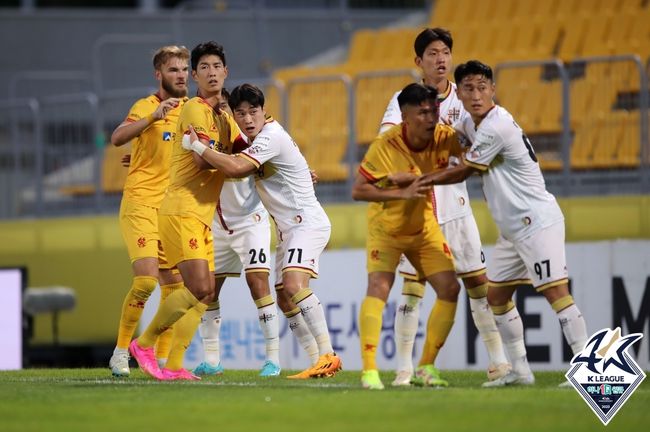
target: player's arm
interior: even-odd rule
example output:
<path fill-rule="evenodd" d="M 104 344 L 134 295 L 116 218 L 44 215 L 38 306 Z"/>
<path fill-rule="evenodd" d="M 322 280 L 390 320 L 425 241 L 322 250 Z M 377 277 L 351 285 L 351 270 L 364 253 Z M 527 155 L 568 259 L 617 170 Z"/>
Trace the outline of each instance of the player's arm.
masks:
<path fill-rule="evenodd" d="M 431 190 L 431 186 L 422 185 L 422 178 L 420 177 L 411 182 L 407 187 L 397 188 L 381 188 L 361 173 L 357 173 L 352 190 L 352 195 L 353 199 L 358 201 L 381 202 L 399 200 L 423 198 L 427 196 L 427 193 Z"/>
<path fill-rule="evenodd" d="M 180 100 L 176 98 L 170 98 L 161 102 L 156 110 L 152 113 L 135 121 L 132 120 L 130 116 L 115 129 L 111 136 L 111 143 L 115 146 L 122 146 L 141 134 L 146 128 L 156 121 L 164 118 L 170 110 L 178 106 Z"/>
<path fill-rule="evenodd" d="M 215 168 L 224 173 L 226 177 L 235 178 L 245 177 L 255 172 L 257 168 L 252 162 L 238 155 L 230 155 L 211 150 L 204 141 L 199 139 L 193 127 L 189 126 L 190 132 L 189 139 L 185 135 L 183 141 L 183 147 L 188 150 L 192 150 L 194 153 L 195 162 L 197 162 L 197 158 L 206 163 L 211 167 Z"/>
<path fill-rule="evenodd" d="M 483 170 L 471 165 L 465 163 L 464 157 L 463 157 L 458 165 L 441 170 L 434 173 L 424 174 L 422 177 L 422 184 L 430 186 L 437 185 L 445 185 L 459 183 L 465 180 L 473 174 L 482 172 Z"/>

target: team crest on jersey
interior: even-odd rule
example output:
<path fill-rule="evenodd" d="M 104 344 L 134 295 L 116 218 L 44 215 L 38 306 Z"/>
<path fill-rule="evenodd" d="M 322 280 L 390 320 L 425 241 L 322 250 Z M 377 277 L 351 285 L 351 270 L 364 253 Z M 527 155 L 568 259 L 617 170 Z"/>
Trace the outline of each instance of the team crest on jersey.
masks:
<path fill-rule="evenodd" d="M 613 330 L 606 328 L 598 331 L 591 337 L 581 352 L 575 355 L 571 362 L 572 367 L 566 374 L 566 378 L 605 426 L 610 421 L 645 378 L 645 374 L 627 351 L 632 345 L 644 336 L 639 332 L 622 337 L 620 327 Z"/>
<path fill-rule="evenodd" d="M 174 134 L 171 132 L 164 131 L 162 134 L 162 137 L 163 141 L 172 141 L 174 137 Z"/>
<path fill-rule="evenodd" d="M 453 109 L 448 110 L 447 117 L 447 119 L 449 123 L 453 123 L 457 121 L 460 117 L 460 109 L 456 108 L 451 108 Z"/>
<path fill-rule="evenodd" d="M 144 248 L 146 245 L 146 241 L 145 237 L 139 237 L 137 241 L 137 244 L 139 248 Z"/>
<path fill-rule="evenodd" d="M 375 249 L 373 250 L 372 250 L 370 255 L 372 260 L 374 261 L 378 261 L 380 259 L 379 256 L 380 255 L 379 250 Z"/>
<path fill-rule="evenodd" d="M 189 241 L 189 247 L 194 250 L 198 249 L 198 242 L 196 238 L 191 238 Z"/>

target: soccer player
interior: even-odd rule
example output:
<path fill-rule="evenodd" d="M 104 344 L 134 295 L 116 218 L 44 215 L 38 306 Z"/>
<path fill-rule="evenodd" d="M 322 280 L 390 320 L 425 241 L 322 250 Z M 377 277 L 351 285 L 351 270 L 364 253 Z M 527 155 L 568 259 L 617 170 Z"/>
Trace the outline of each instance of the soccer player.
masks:
<path fill-rule="evenodd" d="M 459 166 L 425 176 L 425 184 L 450 184 L 461 182 L 474 173 L 480 174 L 487 204 L 500 232 L 488 268 L 489 287 L 488 301 L 494 313 L 497 325 L 512 364 L 512 371 L 499 379 L 484 383 L 484 387 L 496 387 L 514 384 L 534 384 L 534 377 L 527 361 L 522 320 L 512 299 L 517 284 L 530 283 L 542 293 L 558 316 L 564 335 L 574 354 L 582 350 L 587 340 L 586 325 L 581 313 L 569 292 L 564 242 L 565 238 L 564 217 L 555 197 L 548 192 L 535 154 L 530 141 L 508 111 L 494 103 L 495 85 L 491 67 L 475 60 L 457 66 L 454 75 L 458 88 L 457 93 L 469 115 L 457 127 L 472 143 Z"/>
<path fill-rule="evenodd" d="M 266 350 L 266 360 L 260 372 L 261 377 L 278 376 L 281 372 L 279 356 L 279 331 L 276 305 L 270 293 L 268 276 L 270 272 L 270 225 L 267 211 L 263 206 L 255 189 L 254 177 L 250 176 L 243 178 L 227 178 L 224 183 L 212 225 L 214 243 L 215 289 L 215 302 L 211 303 L 201 320 L 199 330 L 204 350 L 204 361 L 192 371 L 197 375 L 215 375 L 222 374 L 224 370 L 220 360 L 220 349 L 219 340 L 221 324 L 221 314 L 219 300 L 219 293 L 227 277 L 239 277 L 243 267 L 251 295 L 258 309 L 259 322 L 265 338 Z M 228 101 L 229 94 L 225 88 L 221 91 L 220 109 L 230 112 Z M 233 149 L 237 152 L 243 149 Z"/>
<path fill-rule="evenodd" d="M 436 291 L 437 297 L 427 329 L 431 343 L 426 346 L 428 357 L 434 362 L 453 325 L 459 290 L 451 252 L 434 216 L 431 201 L 431 188 L 420 184 L 422 173 L 445 168 L 450 157 L 459 156 L 462 152 L 460 143 L 453 128 L 438 122 L 437 92 L 435 88 L 421 84 L 410 84 L 403 89 L 398 97 L 403 122 L 380 135 L 372 142 L 361 164 L 351 193 L 355 200 L 369 201 L 368 214 L 367 258 L 368 288 L 360 310 L 360 337 L 363 368 L 361 381 L 364 388 L 380 390 L 384 388 L 379 376 L 375 359 L 382 323 L 382 313 L 395 277 L 395 273 L 401 254 L 406 256 L 419 274 L 424 275 Z M 447 384 L 432 367 L 428 379 L 435 385 L 443 386 Z"/>
<path fill-rule="evenodd" d="M 158 49 L 153 58 L 154 73 L 159 85 L 156 93 L 135 102 L 125 120 L 112 132 L 111 143 L 117 147 L 132 141 L 132 153 L 120 208 L 120 226 L 128 251 L 134 275 L 131 288 L 123 301 L 116 346 L 109 363 L 113 375 L 120 377 L 130 375 L 128 348 L 143 310 L 145 303 L 159 282 L 161 289 L 161 303 L 173 291 L 183 286 L 180 276 L 172 272 L 161 245 L 158 226 L 158 211 L 169 181 L 169 166 L 178 116 L 186 99 L 189 52 L 185 47 L 167 46 Z M 171 329 L 158 338 L 156 353 L 160 362 L 164 362 L 169 352 Z"/>
<path fill-rule="evenodd" d="M 237 155 L 230 155 L 208 152 L 204 144 L 194 139 L 184 141 L 184 145 L 229 177 L 243 177 L 256 174 L 256 188 L 263 203 L 276 223 L 278 234 L 278 243 L 276 251 L 276 280 L 282 283 L 277 286 L 278 304 L 285 314 L 301 314 L 310 332 L 317 342 L 320 356 L 317 364 L 290 378 L 302 378 L 331 376 L 341 369 L 341 360 L 333 351 L 323 309 L 317 297 L 309 288 L 309 280 L 318 276 L 319 257 L 329 240 L 331 227 L 328 217 L 316 198 L 309 168 L 305 159 L 287 132 L 272 118 L 267 119 L 264 109 L 264 95 L 260 89 L 250 84 L 244 84 L 233 89 L 229 102 L 237 123 L 250 142 L 250 146 Z"/>
<path fill-rule="evenodd" d="M 458 275 L 462 280 L 468 295 L 472 317 L 487 350 L 489 358 L 488 379 L 493 380 L 505 375 L 510 368 L 493 316 L 487 301 L 488 282 L 479 232 L 473 215 L 465 182 L 452 185 L 434 187 L 434 214 L 443 233 L 450 245 Z M 426 341 L 421 360 L 414 378 L 412 360 L 413 348 L 418 326 L 420 304 L 425 291 L 424 280 L 420 280 L 413 267 L 406 259 L 402 259 L 398 270 L 404 278 L 402 293 L 396 312 L 395 327 L 397 370 L 393 386 L 409 385 L 412 381 L 420 385 L 436 385 L 434 367 Z M 442 124 L 452 125 L 467 115 L 460 101 L 457 97 L 455 84 L 448 80 L 447 75 L 451 71 L 453 40 L 450 31 L 440 28 L 426 28 L 414 40 L 415 63 L 422 71 L 424 84 L 434 87 L 438 90 L 439 120 Z M 399 95 L 399 90 L 389 102 L 381 124 L 380 133 L 401 122 L 401 113 L 397 99 Z M 430 316 L 427 327 L 434 326 Z M 450 165 L 455 164 L 455 158 L 450 158 Z"/>
<path fill-rule="evenodd" d="M 159 215 L 160 236 L 170 265 L 177 267 L 184 281 L 184 287 L 175 291 L 162 303 L 150 324 L 140 337 L 132 341 L 129 348 L 131 353 L 145 373 L 164 380 L 199 378 L 182 368 L 184 352 L 191 340 L 208 305 L 214 301 L 214 276 L 213 241 L 211 226 L 220 192 L 224 181 L 224 173 L 214 169 L 195 153 L 185 150 L 181 145 L 182 137 L 189 129 L 190 124 L 194 125 L 198 140 L 206 145 L 206 153 L 224 152 L 229 154 L 234 147 L 245 145 L 237 125 L 229 114 L 219 109 L 218 104 L 224 81 L 228 73 L 223 46 L 211 41 L 197 45 L 191 52 L 192 77 L 198 85 L 198 96 L 191 99 L 184 105 L 178 121 L 170 168 L 170 183 L 160 208 Z M 172 347 L 165 368 L 160 370 L 154 358 L 153 346 L 157 336 L 176 322 Z"/>

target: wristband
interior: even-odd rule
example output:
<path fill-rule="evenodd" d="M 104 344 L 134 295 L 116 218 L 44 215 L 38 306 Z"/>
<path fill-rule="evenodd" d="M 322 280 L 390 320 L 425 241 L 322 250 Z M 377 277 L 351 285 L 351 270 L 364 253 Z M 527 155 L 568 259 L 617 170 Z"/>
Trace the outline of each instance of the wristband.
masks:
<path fill-rule="evenodd" d="M 209 148 L 198 140 L 196 140 L 191 143 L 191 149 L 195 152 L 200 156 L 202 156 L 204 152 Z"/>

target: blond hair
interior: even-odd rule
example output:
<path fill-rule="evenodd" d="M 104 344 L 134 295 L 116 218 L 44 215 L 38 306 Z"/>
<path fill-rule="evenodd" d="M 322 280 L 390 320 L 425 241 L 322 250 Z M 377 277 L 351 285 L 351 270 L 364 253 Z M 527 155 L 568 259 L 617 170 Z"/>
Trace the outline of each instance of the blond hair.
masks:
<path fill-rule="evenodd" d="M 153 57 L 153 65 L 155 70 L 159 70 L 170 58 L 176 57 L 182 60 L 189 60 L 190 56 L 189 50 L 183 46 L 175 46 L 164 46 L 157 50 Z"/>

